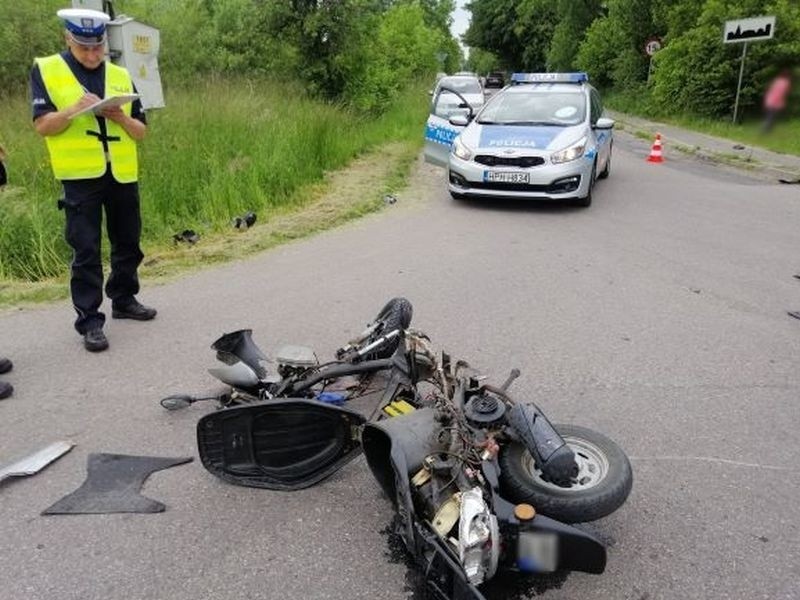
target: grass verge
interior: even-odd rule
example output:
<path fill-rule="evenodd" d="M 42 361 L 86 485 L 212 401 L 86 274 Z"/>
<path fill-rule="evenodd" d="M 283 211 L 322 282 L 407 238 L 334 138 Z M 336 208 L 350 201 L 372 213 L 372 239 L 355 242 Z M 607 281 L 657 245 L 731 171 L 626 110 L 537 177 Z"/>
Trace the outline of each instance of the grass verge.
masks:
<path fill-rule="evenodd" d="M 612 92 L 605 95 L 606 103 L 610 109 L 649 119 L 655 119 L 664 123 L 731 140 L 747 145 L 759 147 L 776 152 L 800 156 L 800 117 L 792 116 L 779 121 L 771 132 L 764 134 L 761 130 L 762 123 L 760 119 L 750 116 L 742 122 L 734 125 L 729 117 L 725 119 L 714 119 L 681 115 L 670 115 L 652 105 L 652 101 L 645 95 L 635 95 Z"/>
<path fill-rule="evenodd" d="M 140 189 L 143 223 L 142 243 L 150 261 L 143 267 L 142 277 L 158 276 L 191 266 L 193 261 L 218 262 L 274 245 L 282 239 L 301 237 L 326 225 L 375 209 L 365 198 L 378 203 L 375 184 L 364 189 L 362 198 L 348 198 L 349 206 L 337 206 L 317 225 L 313 213 L 329 174 L 363 157 L 382 173 L 385 161 L 402 166 L 416 154 L 422 142 L 420 132 L 430 102 L 422 81 L 398 93 L 392 106 L 380 116 L 366 115 L 309 97 L 299 86 L 247 80 L 206 80 L 189 89 L 170 89 L 166 108 L 148 114 L 149 132 L 140 149 Z M 27 99 L 17 97 L 5 99 L 8 117 L 0 121 L 0 138 L 8 151 L 9 185 L 0 191 L 0 306 L 64 297 L 71 253 L 63 238 L 64 216 L 55 208 L 62 189 L 52 176 L 44 143 L 31 128 Z M 244 235 L 227 247 L 225 240 L 231 236 L 231 220 L 251 210 L 258 215 L 258 230 L 275 227 L 271 235 L 247 235 L 260 241 L 243 243 Z M 190 251 L 172 244 L 172 236 L 187 229 L 200 233 L 203 243 Z M 287 222 L 289 215 L 299 215 L 309 223 Z M 108 249 L 104 241 L 106 265 Z"/>
<path fill-rule="evenodd" d="M 272 210 L 267 219 L 257 220 L 256 225 L 242 232 L 231 226 L 203 234 L 195 245 L 164 243 L 144 246 L 146 256 L 140 271 L 141 280 L 148 285 L 168 282 L 183 274 L 229 261 L 243 258 L 294 239 L 299 239 L 384 208 L 384 195 L 402 188 L 420 149 L 420 142 L 392 142 L 378 147 L 359 157 L 343 168 L 325 174 L 322 181 L 298 190 L 284 207 Z M 0 308 L 5 309 L 68 298 L 68 279 L 66 275 L 33 282 L 0 280 Z"/>

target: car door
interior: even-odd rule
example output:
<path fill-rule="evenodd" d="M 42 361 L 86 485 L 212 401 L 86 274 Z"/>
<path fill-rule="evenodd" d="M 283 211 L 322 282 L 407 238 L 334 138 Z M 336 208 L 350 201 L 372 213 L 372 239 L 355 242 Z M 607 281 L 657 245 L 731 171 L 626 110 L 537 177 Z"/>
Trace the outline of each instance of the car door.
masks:
<path fill-rule="evenodd" d="M 597 173 L 602 172 L 605 168 L 609 157 L 611 137 L 611 130 L 599 129 L 596 127 L 598 119 L 602 117 L 603 108 L 599 95 L 593 88 L 590 92 L 591 118 L 591 124 L 596 139 L 598 156 L 597 165 Z"/>
<path fill-rule="evenodd" d="M 464 128 L 464 126 L 455 125 L 450 122 L 451 117 L 462 115 L 472 118 L 472 110 L 466 100 L 457 92 L 444 88 L 438 88 L 435 93 L 425 128 L 425 147 L 424 154 L 426 162 L 441 166 L 447 166 L 448 158 L 453 141 Z"/>

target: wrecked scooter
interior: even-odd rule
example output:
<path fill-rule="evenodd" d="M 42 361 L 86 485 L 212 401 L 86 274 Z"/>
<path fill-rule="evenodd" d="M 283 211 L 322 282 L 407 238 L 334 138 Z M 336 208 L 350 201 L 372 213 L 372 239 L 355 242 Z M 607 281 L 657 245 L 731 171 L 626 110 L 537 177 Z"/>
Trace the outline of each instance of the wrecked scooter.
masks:
<path fill-rule="evenodd" d="M 595 537 L 566 523 L 589 521 L 611 514 L 624 503 L 632 487 L 631 466 L 623 451 L 611 440 L 589 429 L 568 425 L 552 425 L 535 403 L 516 401 L 507 391 L 519 372 L 514 370 L 504 384 L 495 388 L 464 361 L 453 362 L 447 354 L 436 355 L 426 334 L 410 329 L 411 309 L 408 301 L 394 298 L 360 337 L 339 350 L 335 361 L 319 365 L 306 351 L 278 352 L 278 376 L 255 370 L 264 356 L 248 336 L 237 332 L 235 343 L 224 336 L 213 345 L 225 366 L 214 374 L 231 385 L 237 400 L 201 418 L 196 428 L 201 461 L 210 472 L 234 484 L 291 491 L 318 483 L 363 451 L 371 471 L 397 510 L 400 536 L 426 577 L 426 586 L 436 598 L 480 599 L 479 587 L 504 569 L 538 574 L 568 569 L 601 574 L 606 564 L 605 546 Z M 325 398 L 326 387 L 343 377 L 368 378 L 382 372 L 386 382 L 374 420 Z"/>

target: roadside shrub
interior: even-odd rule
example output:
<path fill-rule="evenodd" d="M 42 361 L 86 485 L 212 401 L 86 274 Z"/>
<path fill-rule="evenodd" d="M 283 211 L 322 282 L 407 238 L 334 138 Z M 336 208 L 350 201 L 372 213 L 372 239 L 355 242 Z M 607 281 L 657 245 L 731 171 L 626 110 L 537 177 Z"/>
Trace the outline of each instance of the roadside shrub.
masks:
<path fill-rule="evenodd" d="M 394 94 L 408 81 L 418 76 L 433 73 L 438 67 L 437 52 L 443 45 L 443 35 L 426 25 L 423 12 L 417 3 L 395 5 L 380 20 L 374 19 L 375 28 L 365 28 L 362 35 L 370 37 L 371 43 L 358 44 L 346 58 L 348 77 L 343 97 L 361 111 L 380 112 L 390 103 Z"/>
<path fill-rule="evenodd" d="M 64 3 L 58 0 L 43 0 L 35 2 L 21 2 L 14 0 L 0 0 L 0 14 L 4 15 L 0 23 L 0 39 L 2 43 L 0 47 L 0 98 L 27 90 L 29 73 L 35 57 L 52 54 L 61 50 L 65 47 L 63 36 L 56 14 L 57 10 L 64 7 Z"/>
<path fill-rule="evenodd" d="M 745 111 L 758 111 L 766 85 L 779 69 L 800 63 L 800 5 L 789 0 L 776 0 L 769 2 L 754 0 L 739 0 L 735 6 L 721 0 L 707 0 L 695 27 L 675 38 L 653 58 L 655 67 L 653 94 L 654 100 L 674 112 L 686 111 L 702 116 L 721 116 L 731 114 L 734 106 L 742 49 L 742 44 L 722 44 L 722 32 L 725 20 L 757 14 L 774 14 L 777 18 L 775 36 L 772 40 L 748 44 L 747 55 L 739 106 Z"/>
<path fill-rule="evenodd" d="M 625 45 L 624 33 L 608 17 L 594 21 L 587 31 L 585 41 L 580 45 L 576 59 L 576 65 L 579 69 L 588 73 L 593 84 L 598 87 L 609 87 L 614 83 L 613 72 L 614 62 L 618 55 L 619 49 Z"/>

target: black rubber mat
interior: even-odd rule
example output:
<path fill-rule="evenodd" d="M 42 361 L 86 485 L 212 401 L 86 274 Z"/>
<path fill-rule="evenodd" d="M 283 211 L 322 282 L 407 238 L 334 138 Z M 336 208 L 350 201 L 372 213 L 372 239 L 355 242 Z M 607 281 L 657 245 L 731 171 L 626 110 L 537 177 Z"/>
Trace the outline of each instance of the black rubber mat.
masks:
<path fill-rule="evenodd" d="M 93 453 L 88 456 L 88 475 L 81 487 L 58 501 L 41 513 L 45 515 L 64 514 L 148 513 L 164 512 L 166 506 L 162 503 L 142 496 L 139 492 L 144 482 L 153 472 L 186 463 L 191 462 L 192 458 L 177 458 L 134 456 L 115 454 Z"/>

